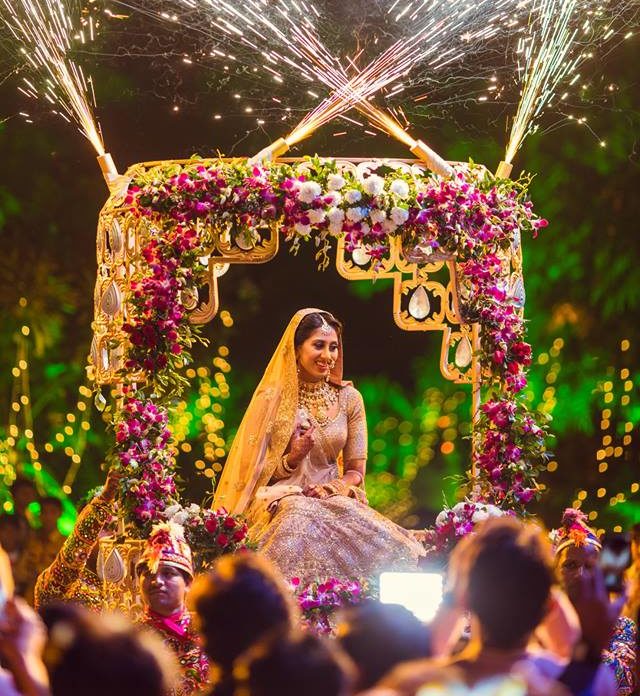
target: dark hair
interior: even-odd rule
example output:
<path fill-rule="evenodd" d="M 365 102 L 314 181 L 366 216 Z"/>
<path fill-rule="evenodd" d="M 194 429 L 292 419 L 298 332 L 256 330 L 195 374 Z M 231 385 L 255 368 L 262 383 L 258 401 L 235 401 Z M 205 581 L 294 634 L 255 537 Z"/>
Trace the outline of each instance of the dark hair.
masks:
<path fill-rule="evenodd" d="M 28 488 L 32 489 L 37 494 L 37 489 L 35 483 L 31 480 L 25 477 L 21 476 L 15 479 L 11 487 L 12 493 L 13 494 L 21 488 Z"/>
<path fill-rule="evenodd" d="M 248 552 L 224 556 L 216 560 L 211 570 L 196 579 L 188 597 L 189 603 L 195 610 L 197 621 L 205 642 L 204 649 L 208 656 L 225 672 L 229 672 L 235 659 L 264 634 L 275 629 L 289 628 L 294 625 L 297 615 L 291 593 L 277 571 L 266 558 Z"/>
<path fill-rule="evenodd" d="M 369 601 L 347 609 L 341 613 L 337 629 L 337 636 L 339 644 L 356 665 L 359 671 L 358 690 L 364 690 L 373 686 L 395 666 L 403 662 L 430 656 L 430 638 L 428 628 L 407 609 L 401 605 L 385 604 L 375 601 Z"/>
<path fill-rule="evenodd" d="M 54 496 L 48 496 L 41 498 L 40 503 L 41 508 L 47 505 L 53 506 L 57 508 L 60 513 L 61 513 L 63 509 L 62 502 L 60 499 Z"/>
<path fill-rule="evenodd" d="M 104 615 L 95 617 L 85 610 L 81 611 L 66 608 L 49 615 L 49 640 L 44 654 L 50 678 L 52 696 L 72 696 L 90 693 L 94 696 L 162 696 L 171 688 L 167 661 L 170 657 L 159 639 L 130 624 L 121 617 Z"/>
<path fill-rule="evenodd" d="M 11 527 L 15 530 L 21 530 L 21 522 L 16 515 L 10 514 L 0 514 L 0 527 Z"/>
<path fill-rule="evenodd" d="M 504 517 L 489 520 L 480 525 L 476 534 L 466 537 L 454 551 L 451 561 L 452 571 L 465 588 L 469 610 L 476 615 L 482 627 L 483 639 L 488 646 L 500 649 L 509 649 L 517 647 L 527 638 L 543 618 L 553 581 L 552 559 L 550 546 L 540 529 L 531 524 L 526 524 L 512 517 Z"/>
<path fill-rule="evenodd" d="M 294 347 L 297 348 L 309 338 L 313 332 L 322 326 L 324 321 L 335 330 L 339 339 L 341 340 L 343 328 L 341 322 L 336 319 L 333 315 L 327 312 L 313 312 L 306 315 L 300 322 L 296 330 L 294 337 Z"/>
<path fill-rule="evenodd" d="M 341 653 L 330 642 L 310 633 L 295 633 L 284 634 L 277 632 L 257 643 L 236 661 L 233 671 L 237 690 L 256 696 L 340 696 L 349 692 L 352 682 L 353 668 Z"/>

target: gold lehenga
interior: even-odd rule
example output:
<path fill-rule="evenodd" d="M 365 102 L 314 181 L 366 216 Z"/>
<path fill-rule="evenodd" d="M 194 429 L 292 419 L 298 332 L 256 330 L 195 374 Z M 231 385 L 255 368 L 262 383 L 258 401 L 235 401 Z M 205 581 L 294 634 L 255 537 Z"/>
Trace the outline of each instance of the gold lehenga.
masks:
<path fill-rule="evenodd" d="M 296 425 L 298 385 L 293 340 L 296 327 L 305 315 L 319 310 L 308 309 L 297 313 L 292 320 L 256 391 L 234 442 L 214 500 L 214 506 L 224 505 L 233 512 L 244 512 L 250 524 L 250 536 L 266 556 L 276 564 L 287 578 L 298 577 L 304 582 L 316 579 L 371 577 L 384 570 L 411 570 L 416 568 L 418 559 L 425 551 L 409 533 L 368 506 L 363 488 L 351 492 L 356 496 L 336 495 L 321 499 L 290 492 L 315 484 L 328 483 L 341 474 L 339 462 L 367 459 L 367 441 L 365 413 L 361 395 L 350 383 L 342 382 L 342 345 L 330 381 L 339 388 L 337 415 L 323 426 L 311 418 L 317 438 L 313 448 L 290 476 L 274 480 L 274 474 Z"/>

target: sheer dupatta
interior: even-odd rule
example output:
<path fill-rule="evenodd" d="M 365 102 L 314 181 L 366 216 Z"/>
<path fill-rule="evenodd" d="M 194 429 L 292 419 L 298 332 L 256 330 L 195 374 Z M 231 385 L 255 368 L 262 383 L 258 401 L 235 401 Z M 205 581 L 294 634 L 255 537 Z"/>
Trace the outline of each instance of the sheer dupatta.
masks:
<path fill-rule="evenodd" d="M 214 495 L 213 508 L 223 507 L 235 515 L 244 512 L 251 502 L 258 488 L 267 485 L 283 455 L 295 428 L 298 404 L 298 378 L 294 342 L 295 333 L 302 319 L 309 314 L 325 311 L 311 308 L 298 311 L 292 318 L 277 347 L 253 396 L 236 435 Z M 330 382 L 342 387 L 343 357 L 342 343 L 340 338 L 338 357 L 330 375 Z"/>

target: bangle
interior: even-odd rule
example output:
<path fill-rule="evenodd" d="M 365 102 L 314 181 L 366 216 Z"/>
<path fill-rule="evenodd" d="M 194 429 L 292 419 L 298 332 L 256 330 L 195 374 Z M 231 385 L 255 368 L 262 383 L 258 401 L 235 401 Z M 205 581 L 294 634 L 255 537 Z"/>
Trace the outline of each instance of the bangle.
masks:
<path fill-rule="evenodd" d="M 282 457 L 281 461 L 282 467 L 284 471 L 290 474 L 294 472 L 296 465 L 291 465 L 288 460 L 289 454 L 290 453 L 285 453 Z"/>
<path fill-rule="evenodd" d="M 348 473 L 357 475 L 359 480 L 358 479 L 357 483 L 351 485 L 360 486 L 362 483 L 364 478 L 362 473 L 359 471 L 355 469 L 348 469 L 344 471 L 344 476 Z"/>

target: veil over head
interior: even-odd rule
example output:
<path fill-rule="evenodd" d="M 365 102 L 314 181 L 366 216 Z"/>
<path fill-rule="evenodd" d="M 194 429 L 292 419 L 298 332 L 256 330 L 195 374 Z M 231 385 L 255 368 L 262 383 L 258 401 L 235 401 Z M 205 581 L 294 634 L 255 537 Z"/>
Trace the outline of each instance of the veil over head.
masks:
<path fill-rule="evenodd" d="M 226 463 L 214 495 L 213 508 L 225 507 L 229 512 L 236 514 L 242 513 L 252 501 L 255 492 L 261 486 L 267 485 L 284 453 L 295 427 L 298 402 L 298 377 L 294 341 L 295 333 L 301 321 L 309 314 L 321 312 L 330 314 L 324 310 L 308 308 L 297 311 L 291 319 L 255 391 L 232 444 Z M 329 377 L 329 382 L 342 387 L 343 359 L 342 338 L 338 335 L 339 345 L 338 357 Z"/>

